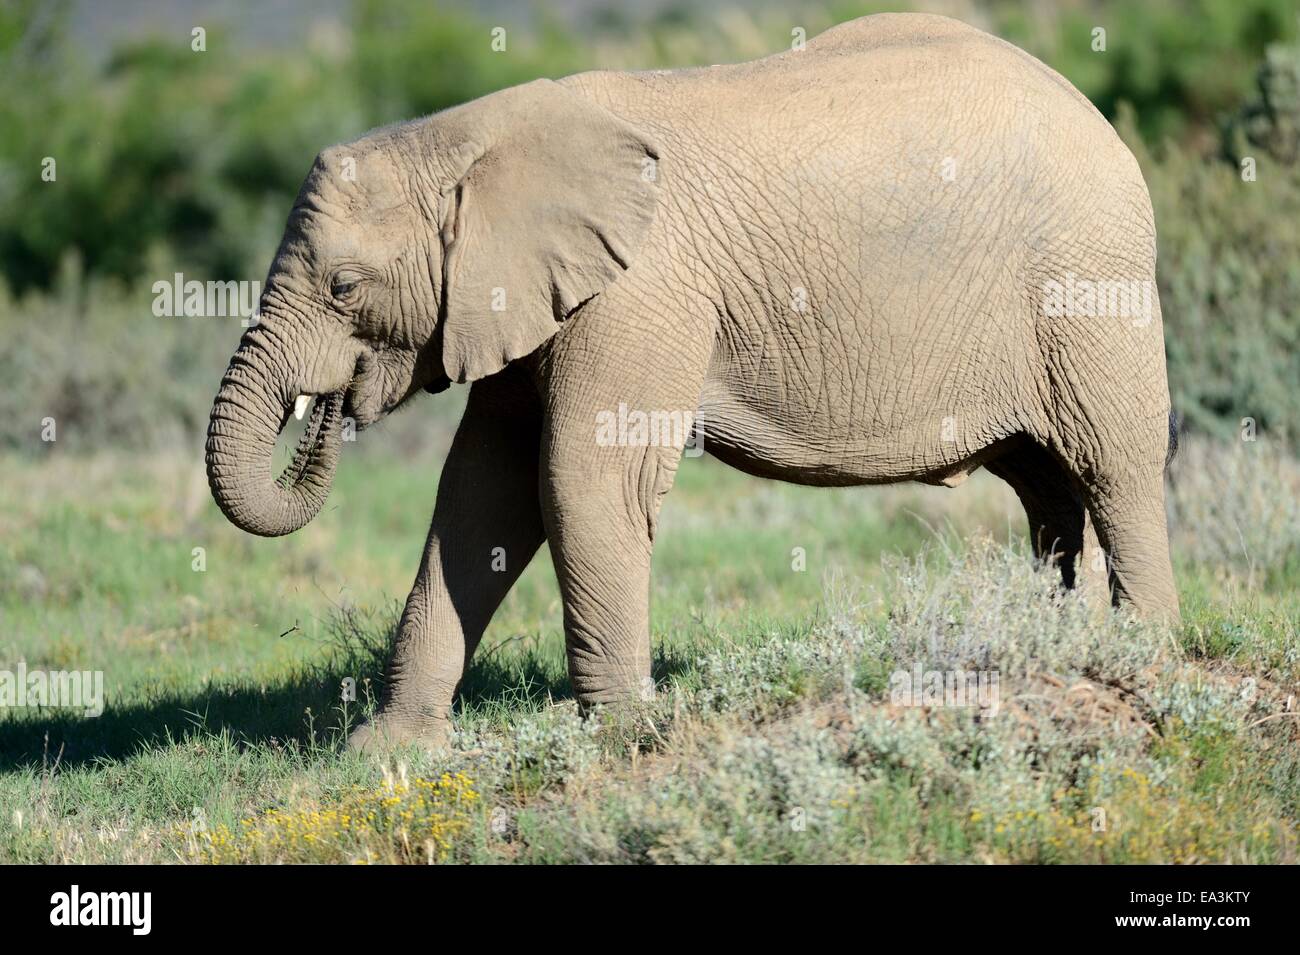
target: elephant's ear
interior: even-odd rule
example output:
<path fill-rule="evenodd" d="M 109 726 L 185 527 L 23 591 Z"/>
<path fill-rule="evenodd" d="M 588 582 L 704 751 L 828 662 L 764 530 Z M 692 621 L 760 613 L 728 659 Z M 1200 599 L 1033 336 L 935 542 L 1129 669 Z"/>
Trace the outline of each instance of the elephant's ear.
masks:
<path fill-rule="evenodd" d="M 541 80 L 487 96 L 449 112 L 439 129 L 451 177 L 456 185 L 443 194 L 443 363 L 448 376 L 459 383 L 479 379 L 532 352 L 557 331 L 562 320 L 617 279 L 637 257 L 655 214 L 658 152 L 645 135 L 593 102 L 551 81 Z"/>

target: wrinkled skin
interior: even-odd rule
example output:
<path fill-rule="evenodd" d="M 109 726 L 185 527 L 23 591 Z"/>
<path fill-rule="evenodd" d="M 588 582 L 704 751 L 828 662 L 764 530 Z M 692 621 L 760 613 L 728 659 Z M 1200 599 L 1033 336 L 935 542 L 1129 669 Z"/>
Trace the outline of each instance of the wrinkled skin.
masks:
<path fill-rule="evenodd" d="M 353 734 L 352 746 L 445 740 L 454 691 L 494 610 L 543 541 L 549 543 L 561 586 L 571 682 L 583 708 L 643 697 L 649 684 L 648 576 L 657 514 L 680 460 L 680 442 L 597 441 L 597 414 L 618 409 L 698 413 L 697 436 L 716 457 L 748 473 L 816 486 L 912 481 L 954 485 L 981 465 L 1008 481 L 1023 501 L 1038 554 L 1057 558 L 1069 585 L 1090 523 L 1106 553 L 1113 598 L 1151 617 L 1177 617 L 1162 502 L 1169 405 L 1158 299 L 1146 319 L 1048 313 L 1046 283 L 1073 279 L 1153 282 L 1156 242 L 1150 202 L 1136 163 L 1101 116 L 1061 77 L 1019 50 L 950 19 L 891 14 L 845 23 L 796 50 L 747 64 L 671 72 L 590 74 L 528 84 L 323 152 L 304 184 L 267 282 L 260 318 L 233 358 L 212 413 L 208 451 L 209 483 L 234 524 L 263 536 L 290 533 L 320 510 L 338 456 L 341 417 L 366 427 L 417 392 L 472 381 L 467 408 L 444 468 L 424 557 L 401 619 L 379 714 Z M 298 457 L 277 483 L 269 467 L 275 439 L 300 395 L 318 396 Z"/>

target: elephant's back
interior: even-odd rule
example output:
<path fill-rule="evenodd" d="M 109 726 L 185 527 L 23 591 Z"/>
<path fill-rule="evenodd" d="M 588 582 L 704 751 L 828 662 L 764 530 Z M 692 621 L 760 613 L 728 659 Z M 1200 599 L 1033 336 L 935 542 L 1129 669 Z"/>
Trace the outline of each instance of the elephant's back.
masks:
<path fill-rule="evenodd" d="M 984 243 L 995 222 L 1001 236 L 1047 242 L 1081 227 L 1105 205 L 1150 210 L 1138 164 L 1104 117 L 1066 79 L 1015 46 L 958 21 L 935 15 L 883 14 L 846 22 L 809 40 L 806 46 L 746 63 L 685 70 L 581 74 L 565 81 L 651 135 L 661 153 L 666 210 L 692 220 L 720 218 L 723 230 L 733 225 L 777 238 L 793 222 L 801 226 L 792 241 L 805 242 L 819 225 L 808 213 L 832 216 L 841 228 L 860 222 L 865 255 L 875 255 L 878 244 L 922 250 L 930 239 L 954 245 Z"/>
<path fill-rule="evenodd" d="M 1025 90 L 1057 95 L 1105 123 L 1090 101 L 1059 73 L 1013 44 L 960 21 L 935 14 L 883 13 L 843 22 L 806 41 L 794 38 L 790 48 L 752 61 L 690 68 L 580 74 L 564 80 L 586 87 L 585 79 L 598 77 L 617 86 L 620 78 L 630 81 L 633 99 L 626 104 L 630 107 L 653 100 L 656 92 L 687 101 L 695 95 L 751 109 L 763 109 L 775 93 L 793 97 L 831 84 L 872 87 L 883 97 L 898 83 L 944 85 L 955 79 L 967 80 L 964 86 L 949 86 L 947 92 L 955 100 L 995 92 L 1001 80 L 1009 80 Z M 738 104 L 727 102 L 738 96 Z"/>
<path fill-rule="evenodd" d="M 667 153 L 678 156 L 682 172 L 703 174 L 731 155 L 757 162 L 775 174 L 787 169 L 804 179 L 809 164 L 866 176 L 925 161 L 950 158 L 969 169 L 972 162 L 1014 166 L 1023 174 L 1047 175 L 1064 161 L 1101 159 L 1103 178 L 1115 175 L 1141 181 L 1135 164 L 1107 121 L 1081 93 L 1055 71 L 1013 45 L 957 20 L 930 14 L 880 14 L 845 22 L 811 39 L 803 46 L 749 62 L 692 69 L 581 74 L 564 80 L 656 137 Z M 691 156 L 698 157 L 699 171 L 690 168 Z"/>
<path fill-rule="evenodd" d="M 922 60 L 938 58 L 952 64 L 973 60 L 989 67 L 1000 67 L 1014 74 L 1024 71 L 1063 94 L 1075 104 L 1098 118 L 1102 118 L 1090 101 L 1060 74 L 1022 49 L 995 36 L 963 22 L 941 15 L 917 13 L 882 13 L 845 22 L 829 29 L 807 43 L 807 52 L 825 56 L 852 57 L 858 55 L 878 55 L 901 54 Z"/>

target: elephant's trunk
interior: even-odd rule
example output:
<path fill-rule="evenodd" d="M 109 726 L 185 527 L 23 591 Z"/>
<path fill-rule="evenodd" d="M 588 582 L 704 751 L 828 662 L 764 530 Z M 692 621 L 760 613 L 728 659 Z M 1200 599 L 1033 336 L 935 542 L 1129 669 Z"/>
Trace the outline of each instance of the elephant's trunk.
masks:
<path fill-rule="evenodd" d="M 265 357 L 254 342 L 246 342 L 236 353 L 229 366 L 211 412 L 206 449 L 206 461 L 209 484 L 217 504 L 230 521 L 247 532 L 262 536 L 281 536 L 300 529 L 318 513 L 328 495 L 341 445 L 341 425 L 344 391 L 319 396 L 290 464 L 278 478 L 273 475 L 273 457 L 277 438 L 294 409 L 294 396 L 284 393 L 283 383 L 270 382 L 258 372 L 259 358 Z"/>

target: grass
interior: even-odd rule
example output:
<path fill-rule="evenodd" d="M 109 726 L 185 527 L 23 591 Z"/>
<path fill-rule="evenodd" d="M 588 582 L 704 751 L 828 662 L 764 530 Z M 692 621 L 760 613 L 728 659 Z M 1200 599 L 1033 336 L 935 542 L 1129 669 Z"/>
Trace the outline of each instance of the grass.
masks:
<path fill-rule="evenodd" d="M 0 507 L 0 667 L 103 669 L 108 706 L 98 719 L 37 707 L 0 713 L 0 862 L 710 861 L 1295 862 L 1300 793 L 1295 694 L 1300 667 L 1296 557 L 1300 523 L 1292 495 L 1300 465 L 1266 445 L 1190 446 L 1174 472 L 1170 511 L 1186 620 L 1174 634 L 1149 628 L 1059 591 L 1026 554 L 1018 503 L 1002 484 L 982 474 L 957 491 L 909 486 L 831 491 L 750 480 L 706 458 L 686 461 L 665 507 L 655 561 L 652 620 L 658 700 L 616 719 L 580 720 L 566 684 L 558 595 L 547 555 L 541 553 L 495 618 L 457 703 L 455 750 L 437 761 L 411 752 L 386 764 L 340 752 L 341 738 L 377 694 L 387 639 L 417 563 L 446 436 L 445 415 L 428 449 L 404 458 L 391 450 L 421 413 L 345 456 L 328 509 L 299 535 L 268 542 L 228 527 L 207 497 L 200 455 L 10 457 L 3 462 L 9 493 Z M 997 674 L 999 707 L 915 706 L 892 695 L 891 675 L 914 669 Z M 356 680 L 360 700 L 342 702 L 343 680 Z"/>

